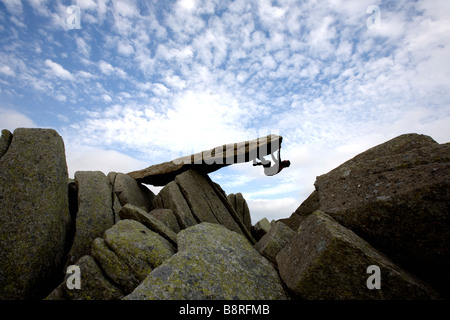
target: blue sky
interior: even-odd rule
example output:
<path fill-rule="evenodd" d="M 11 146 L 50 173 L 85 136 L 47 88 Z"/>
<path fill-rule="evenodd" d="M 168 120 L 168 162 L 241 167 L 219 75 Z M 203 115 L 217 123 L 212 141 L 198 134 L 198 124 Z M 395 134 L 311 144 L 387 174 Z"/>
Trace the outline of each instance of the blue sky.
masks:
<path fill-rule="evenodd" d="M 304 1 L 284 0 L 277 1 L 263 0 L 209 1 L 191 0 L 169 1 L 82 0 L 78 1 L 0 0 L 0 127 L 12 130 L 18 127 L 42 127 L 55 129 L 64 137 L 69 174 L 79 170 L 92 170 L 128 172 L 227 143 L 243 141 L 273 133 L 284 136 L 282 158 L 291 160 L 292 166 L 273 177 L 265 177 L 261 167 L 238 163 L 210 175 L 227 193 L 242 192 L 248 201 L 254 223 L 263 217 L 274 219 L 288 217 L 313 190 L 316 176 L 323 174 L 368 148 L 401 134 L 413 132 L 430 135 L 440 143 L 450 142 L 450 0 L 405 1 L 355 0 Z M 69 26 L 72 4 L 80 9 L 80 30 Z M 366 12 L 370 5 L 378 6 L 380 15 L 373 20 L 375 12 Z"/>

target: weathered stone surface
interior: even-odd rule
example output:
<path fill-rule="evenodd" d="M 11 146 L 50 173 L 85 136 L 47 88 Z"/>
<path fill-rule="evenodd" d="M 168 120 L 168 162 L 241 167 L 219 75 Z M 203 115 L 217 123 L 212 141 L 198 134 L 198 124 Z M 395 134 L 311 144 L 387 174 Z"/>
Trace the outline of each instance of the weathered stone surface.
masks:
<path fill-rule="evenodd" d="M 213 172 L 225 166 L 236 163 L 241 163 L 251 161 L 258 157 L 262 157 L 270 154 L 281 148 L 282 136 L 270 135 L 269 136 L 256 139 L 250 141 L 246 141 L 224 145 L 208 150 L 160 164 L 151 166 L 145 169 L 129 173 L 129 175 L 138 181 L 157 186 L 163 186 L 174 180 L 176 176 L 190 169 L 194 169 L 205 174 Z"/>
<path fill-rule="evenodd" d="M 241 235 L 231 231 L 221 225 L 208 223 L 202 223 L 184 230 L 178 234 L 179 252 L 157 268 L 153 270 L 145 280 L 129 295 L 124 298 L 130 300 L 153 299 L 186 299 L 190 300 L 197 299 L 287 299 L 288 297 L 284 290 L 278 275 L 273 266 L 255 250 L 246 238 Z"/>
<path fill-rule="evenodd" d="M 81 258 L 74 264 L 80 268 L 81 284 L 81 289 L 69 289 L 66 283 L 70 274 L 67 274 L 65 280 L 46 297 L 46 300 L 118 300 L 123 298 L 123 293 L 115 286 L 106 279 L 105 278 L 101 270 L 95 261 L 91 256 L 87 255 Z"/>
<path fill-rule="evenodd" d="M 278 255 L 276 259 L 282 279 L 292 292 L 304 299 L 428 299 L 436 297 L 434 292 L 416 278 L 401 269 L 350 230 L 342 226 L 329 216 L 321 211 L 316 211 L 305 219 L 301 224 L 298 232 Z M 379 266 L 381 271 L 381 290 L 367 288 L 367 280 L 370 275 L 366 273 L 367 268 L 372 265 Z"/>
<path fill-rule="evenodd" d="M 114 186 L 113 190 L 119 200 L 121 205 L 130 204 L 140 208 L 148 212 L 152 209 L 153 205 L 152 205 L 155 194 L 145 186 L 139 183 L 129 175 L 121 173 L 117 173 L 114 180 Z"/>
<path fill-rule="evenodd" d="M 128 294 L 132 292 L 134 288 L 138 286 L 140 282 L 132 271 L 123 260 L 122 260 L 109 248 L 104 239 L 100 238 L 96 238 L 93 243 L 91 252 L 92 256 L 96 261 L 103 271 L 112 282 L 116 286 L 121 289 L 124 294 Z"/>
<path fill-rule="evenodd" d="M 214 190 L 206 177 L 194 170 L 190 170 L 178 175 L 175 179 L 175 181 L 178 185 L 191 210 L 197 221 L 202 222 L 218 223 L 223 225 L 231 230 L 241 234 L 243 234 L 243 232 L 237 223 L 232 217 L 222 201 L 219 199 L 218 195 Z"/>
<path fill-rule="evenodd" d="M 259 241 L 255 246 L 255 247 L 260 253 L 271 261 L 276 264 L 276 256 L 285 246 L 295 234 L 296 232 L 291 229 L 282 222 L 276 222 L 271 228 Z"/>
<path fill-rule="evenodd" d="M 157 219 L 162 222 L 174 232 L 177 233 L 181 230 L 178 223 L 177 219 L 172 210 L 168 209 L 155 209 L 148 213 Z"/>
<path fill-rule="evenodd" d="M 151 271 L 173 255 L 176 251 L 174 247 L 165 239 L 156 233 L 150 230 L 139 222 L 126 219 L 118 222 L 104 233 L 104 238 L 109 248 L 123 261 L 129 266 L 138 280 L 143 281 Z"/>
<path fill-rule="evenodd" d="M 271 227 L 271 225 L 267 218 L 263 218 L 255 224 L 252 228 L 252 234 L 254 238 L 258 241 L 268 232 L 270 231 Z"/>
<path fill-rule="evenodd" d="M 247 203 L 242 194 L 243 193 L 238 193 L 236 194 L 230 194 L 226 197 L 230 203 L 235 210 L 247 229 L 247 230 L 251 231 L 252 224 L 251 223 L 251 217 L 249 209 Z"/>
<path fill-rule="evenodd" d="M 6 153 L 12 141 L 12 134 L 9 130 L 5 129 L 3 129 L 1 133 L 0 140 L 0 158 Z"/>
<path fill-rule="evenodd" d="M 175 232 L 174 232 L 162 222 L 140 208 L 133 206 L 127 203 L 119 212 L 121 219 L 129 219 L 137 221 L 141 223 L 148 228 L 163 237 L 176 247 L 177 245 L 177 236 Z"/>
<path fill-rule="evenodd" d="M 450 245 L 450 143 L 440 145 L 429 137 L 415 134 L 403 135 L 368 150 L 350 160 L 328 173 L 317 178 L 315 186 L 319 196 L 320 209 L 326 212 L 343 225 L 358 234 L 397 263 L 402 265 L 422 278 L 450 293 Z"/>
<path fill-rule="evenodd" d="M 76 230 L 74 242 L 70 251 L 67 263 L 69 265 L 73 264 L 81 257 L 90 253 L 91 245 L 95 239 L 102 236 L 104 232 L 114 224 L 114 218 L 112 210 L 112 196 L 108 180 L 104 173 L 97 171 L 76 171 L 75 178 L 78 188 L 78 209 L 76 223 Z"/>
<path fill-rule="evenodd" d="M 160 208 L 171 209 L 175 215 L 181 229 L 196 225 L 197 221 L 193 215 L 190 208 L 182 194 L 178 186 L 174 180 L 162 188 L 154 200 L 154 204 L 155 208 Z"/>
<path fill-rule="evenodd" d="M 296 231 L 300 225 L 301 221 L 314 211 L 319 210 L 319 195 L 315 189 L 311 194 L 296 210 L 289 218 L 285 219 L 278 220 L 284 223 L 292 229 Z"/>
<path fill-rule="evenodd" d="M 53 284 L 53 278 L 55 274 L 60 274 L 62 268 L 66 236 L 70 221 L 68 198 L 68 178 L 63 139 L 54 130 L 44 129 L 29 129 L 19 128 L 14 131 L 13 139 L 7 151 L 0 160 L 0 299 L 19 299 L 38 298 L 47 295 Z"/>

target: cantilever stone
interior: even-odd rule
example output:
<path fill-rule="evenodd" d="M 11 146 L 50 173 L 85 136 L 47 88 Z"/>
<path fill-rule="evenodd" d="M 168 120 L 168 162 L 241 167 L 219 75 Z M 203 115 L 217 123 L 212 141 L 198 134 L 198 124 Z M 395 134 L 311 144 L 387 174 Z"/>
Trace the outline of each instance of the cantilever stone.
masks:
<path fill-rule="evenodd" d="M 281 147 L 282 137 L 277 135 L 270 135 L 252 140 L 222 145 L 215 148 L 187 156 L 175 159 L 171 161 L 151 166 L 145 169 L 128 173 L 131 177 L 140 182 L 157 186 L 163 186 L 174 180 L 176 176 L 183 172 L 194 168 L 199 172 L 208 174 L 226 166 L 237 163 L 249 162 L 263 157 L 275 152 Z"/>

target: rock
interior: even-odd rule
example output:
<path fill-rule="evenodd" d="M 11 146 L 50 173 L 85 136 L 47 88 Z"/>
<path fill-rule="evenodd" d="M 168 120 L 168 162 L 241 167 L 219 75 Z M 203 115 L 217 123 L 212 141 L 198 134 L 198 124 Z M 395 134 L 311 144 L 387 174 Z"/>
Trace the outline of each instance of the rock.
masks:
<path fill-rule="evenodd" d="M 190 170 L 178 175 L 175 179 L 175 181 L 178 185 L 184 197 L 197 221 L 202 222 L 206 222 L 222 224 L 229 229 L 238 233 L 244 234 L 237 222 L 233 218 L 230 213 L 213 188 L 211 183 L 207 176 L 202 175 L 194 170 Z"/>
<path fill-rule="evenodd" d="M 154 217 L 150 214 L 139 208 L 131 205 L 130 204 L 126 204 L 119 213 L 121 219 L 129 219 L 137 221 L 141 223 L 148 228 L 163 237 L 170 242 L 173 246 L 177 247 L 177 235 L 172 230 L 159 220 Z"/>
<path fill-rule="evenodd" d="M 296 233 L 282 222 L 276 222 L 271 228 L 259 241 L 255 246 L 256 251 L 257 250 L 264 256 L 271 261 L 276 264 L 276 256 L 284 247 Z"/>
<path fill-rule="evenodd" d="M 113 252 L 107 245 L 105 240 L 101 238 L 96 238 L 93 243 L 91 252 L 92 256 L 96 261 L 106 275 L 112 282 L 116 286 L 121 289 L 122 293 L 129 294 L 139 285 L 140 282 L 128 265 Z"/>
<path fill-rule="evenodd" d="M 227 198 L 230 203 L 235 210 L 239 217 L 242 221 L 247 229 L 247 230 L 251 231 L 252 226 L 251 221 L 251 217 L 249 209 L 247 203 L 242 194 L 243 193 L 238 193 L 236 194 L 230 194 Z"/>
<path fill-rule="evenodd" d="M 355 299 L 427 299 L 436 298 L 436 294 L 420 281 L 401 269 L 350 230 L 342 226 L 329 216 L 321 211 L 316 211 L 305 219 L 301 224 L 298 232 L 276 257 L 281 277 L 291 291 L 303 299 L 324 299 L 328 300 Z M 367 268 L 372 265 L 377 265 L 381 271 L 380 290 L 374 289 L 370 290 L 366 285 L 370 274 L 367 274 Z"/>
<path fill-rule="evenodd" d="M 151 166 L 145 169 L 128 173 L 130 176 L 140 182 L 158 186 L 164 186 L 180 174 L 191 169 L 193 169 L 206 175 L 230 164 L 247 162 L 273 153 L 281 147 L 282 137 L 275 135 L 270 135 L 262 138 L 219 146 L 215 148 L 177 159 L 167 162 Z"/>
<path fill-rule="evenodd" d="M 199 299 L 284 299 L 288 298 L 277 273 L 273 266 L 255 250 L 246 238 L 241 235 L 229 230 L 222 225 L 207 223 L 202 223 L 181 231 L 178 235 L 179 251 L 171 258 L 150 273 L 148 277 L 129 295 L 124 298 L 128 300 L 155 299 L 186 299 L 190 300 Z"/>
<path fill-rule="evenodd" d="M 155 196 L 152 191 L 145 186 L 139 183 L 127 174 L 117 173 L 117 174 L 114 180 L 114 186 L 113 190 L 119 200 L 121 205 L 130 204 L 140 208 L 148 212 L 153 208 L 153 200 Z"/>
<path fill-rule="evenodd" d="M 112 196 L 108 180 L 104 173 L 97 171 L 76 171 L 75 178 L 78 188 L 78 209 L 76 223 L 76 232 L 73 244 L 68 256 L 67 266 L 73 264 L 84 255 L 89 255 L 92 242 L 97 238 L 102 236 L 107 229 L 114 225 L 114 218 L 112 210 Z"/>
<path fill-rule="evenodd" d="M 317 178 L 315 185 L 319 197 L 320 209 L 331 216 L 344 226 L 352 230 L 390 257 L 391 259 L 450 295 L 450 248 L 450 191 L 450 144 L 439 144 L 429 137 L 415 134 L 408 134 L 400 136 L 360 154 L 328 173 Z"/>
<path fill-rule="evenodd" d="M 101 270 L 95 261 L 91 256 L 87 255 L 79 259 L 74 265 L 80 268 L 81 288 L 79 289 L 74 288 L 70 290 L 67 286 L 67 281 L 71 273 L 67 274 L 65 280 L 47 296 L 46 300 L 119 300 L 123 298 L 123 293 L 105 278 Z"/>
<path fill-rule="evenodd" d="M 270 231 L 271 227 L 271 225 L 267 218 L 263 218 L 255 224 L 252 228 L 252 233 L 255 239 L 258 241 L 268 232 Z"/>
<path fill-rule="evenodd" d="M 319 210 L 319 195 L 315 189 L 311 194 L 296 210 L 288 219 L 283 219 L 277 220 L 284 223 L 292 229 L 296 231 L 298 228 L 302 220 L 306 218 L 307 216 L 315 211 Z"/>
<path fill-rule="evenodd" d="M 70 223 L 68 196 L 68 177 L 63 140 L 56 131 L 48 129 L 30 129 L 20 128 L 15 130 L 11 143 L 7 151 L 0 160 L 0 299 L 24 299 L 45 297 L 51 289 L 61 272 L 64 263 L 63 259 L 65 252 L 66 236 Z M 5 140 L 3 131 L 1 141 Z"/>
<path fill-rule="evenodd" d="M 0 158 L 6 153 L 12 141 L 12 135 L 10 131 L 6 129 L 3 129 L 1 133 L 0 140 Z"/>
<path fill-rule="evenodd" d="M 141 281 L 145 279 L 150 272 L 172 256 L 176 251 L 174 247 L 165 239 L 156 233 L 150 230 L 142 224 L 136 221 L 126 219 L 118 222 L 104 233 L 104 238 L 109 248 L 131 269 L 138 280 Z"/>
<path fill-rule="evenodd" d="M 189 207 L 176 182 L 172 181 L 162 188 L 154 200 L 154 208 L 160 208 L 171 209 L 175 215 L 179 224 L 180 228 L 183 229 L 196 225 L 197 221 L 194 217 Z"/>
<path fill-rule="evenodd" d="M 224 193 L 209 177 L 194 170 L 188 170 L 179 175 L 171 182 L 163 188 L 155 198 L 155 207 L 160 208 L 171 209 L 176 216 L 181 229 L 203 222 L 207 222 L 221 224 L 225 226 L 229 229 L 244 235 L 253 243 L 255 242 L 250 232 L 245 226 L 234 209 L 228 201 Z"/>
<path fill-rule="evenodd" d="M 162 222 L 174 232 L 177 233 L 181 230 L 175 215 L 174 214 L 171 209 L 155 209 L 148 213 L 157 219 Z"/>

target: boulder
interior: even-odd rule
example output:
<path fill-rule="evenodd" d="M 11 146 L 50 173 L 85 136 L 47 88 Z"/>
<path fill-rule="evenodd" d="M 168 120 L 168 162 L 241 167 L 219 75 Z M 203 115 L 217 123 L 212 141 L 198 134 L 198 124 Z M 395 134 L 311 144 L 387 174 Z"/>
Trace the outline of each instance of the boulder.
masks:
<path fill-rule="evenodd" d="M 154 200 L 154 208 L 160 208 L 171 209 L 175 215 L 181 229 L 193 226 L 198 223 L 193 215 L 189 206 L 181 192 L 179 187 L 176 182 L 172 181 L 162 188 Z"/>
<path fill-rule="evenodd" d="M 400 136 L 360 154 L 328 173 L 318 177 L 315 183 L 321 210 L 327 213 L 344 226 L 349 228 L 386 254 L 394 261 L 444 291 L 450 292 L 450 248 L 449 242 L 450 238 L 450 144 L 439 144 L 429 137 L 415 134 L 409 134 Z"/>
<path fill-rule="evenodd" d="M 67 266 L 73 264 L 84 255 L 89 255 L 92 242 L 97 238 L 102 236 L 104 232 L 114 224 L 114 216 L 112 210 L 112 196 L 108 180 L 104 173 L 97 171 L 78 171 L 74 174 L 78 189 L 78 209 L 76 223 L 76 231 L 74 241 L 68 256 Z"/>
<path fill-rule="evenodd" d="M 116 287 L 120 288 L 123 293 L 128 294 L 132 292 L 134 288 L 138 286 L 140 282 L 130 267 L 110 249 L 105 240 L 101 238 L 96 238 L 93 243 L 91 252 L 92 256 L 108 278 Z"/>
<path fill-rule="evenodd" d="M 56 131 L 49 129 L 30 129 L 20 128 L 15 130 L 12 140 L 6 152 L 0 160 L 0 299 L 24 299 L 45 297 L 59 279 L 54 279 L 60 275 L 64 262 L 65 248 L 67 231 L 70 225 L 70 219 L 68 199 L 68 175 L 63 141 Z M 3 131 L 1 140 L 3 144 L 5 138 Z"/>
<path fill-rule="evenodd" d="M 140 281 L 144 280 L 150 272 L 172 256 L 176 251 L 169 241 L 149 229 L 137 221 L 125 219 L 118 222 L 104 233 L 104 238 L 107 245 L 133 272 L 136 278 Z"/>
<path fill-rule="evenodd" d="M 203 222 L 207 222 L 221 224 L 231 230 L 246 236 L 253 244 L 255 241 L 250 232 L 245 226 L 241 219 L 227 199 L 223 191 L 206 175 L 200 173 L 195 170 L 188 170 L 175 177 L 175 180 L 166 185 L 155 198 L 154 202 L 156 208 L 160 208 L 171 209 L 176 216 L 181 229 Z"/>
<path fill-rule="evenodd" d="M 157 219 L 162 222 L 174 232 L 177 233 L 181 230 L 178 223 L 177 219 L 172 210 L 168 209 L 155 209 L 148 213 Z"/>
<path fill-rule="evenodd" d="M 2 130 L 0 138 L 0 158 L 6 153 L 12 141 L 12 135 L 10 131 L 5 129 L 3 130 Z"/>
<path fill-rule="evenodd" d="M 162 222 L 150 214 L 139 208 L 131 205 L 127 203 L 119 212 L 121 219 L 129 219 L 137 221 L 141 223 L 148 228 L 163 237 L 170 242 L 173 246 L 177 247 L 177 236 L 175 232 L 174 232 Z"/>
<path fill-rule="evenodd" d="M 269 136 L 258 138 L 253 140 L 223 145 L 188 156 L 175 159 L 171 161 L 151 166 L 145 169 L 128 173 L 133 178 L 140 182 L 158 186 L 163 186 L 172 181 L 180 174 L 186 171 L 193 169 L 204 174 L 208 174 L 228 165 L 252 161 L 270 154 L 280 149 L 283 137 L 275 135 L 267 135 Z"/>
<path fill-rule="evenodd" d="M 125 300 L 160 299 L 182 300 L 211 299 L 288 299 L 277 272 L 273 266 L 253 248 L 249 241 L 241 235 L 229 230 L 220 224 L 202 223 L 195 226 L 182 230 L 178 235 L 179 252 L 152 271 L 149 275 L 131 294 L 126 296 Z"/>
<path fill-rule="evenodd" d="M 255 224 L 252 228 L 252 234 L 257 241 L 259 241 L 266 233 L 270 231 L 271 227 L 271 223 L 266 219 L 268 218 L 263 218 Z"/>
<path fill-rule="evenodd" d="M 295 234 L 296 232 L 291 229 L 282 222 L 276 222 L 271 228 L 259 241 L 255 246 L 255 249 L 272 262 L 276 264 L 276 257 L 278 253 L 279 253 Z"/>
<path fill-rule="evenodd" d="M 123 293 L 115 286 L 105 278 L 101 269 L 92 257 L 87 255 L 80 258 L 74 265 L 80 267 L 80 273 L 81 285 L 79 289 L 76 288 L 68 289 L 67 282 L 71 280 L 69 278 L 73 274 L 68 273 L 64 281 L 47 296 L 45 300 L 119 300 L 123 298 Z"/>
<path fill-rule="evenodd" d="M 284 282 L 293 293 L 303 299 L 349 300 L 360 299 L 432 299 L 437 297 L 436 293 L 419 280 L 397 266 L 390 260 L 353 232 L 339 224 L 328 215 L 320 211 L 316 211 L 305 219 L 301 224 L 298 232 L 276 257 L 280 274 Z M 370 289 L 367 285 L 370 274 L 367 273 L 368 267 L 374 265 L 380 268 L 380 289 Z"/>
<path fill-rule="evenodd" d="M 121 205 L 130 204 L 140 208 L 148 212 L 152 209 L 153 205 L 152 205 L 155 194 L 145 186 L 139 183 L 134 179 L 128 175 L 121 173 L 117 173 L 114 179 L 113 191 L 119 200 Z"/>
<path fill-rule="evenodd" d="M 277 220 L 284 223 L 292 229 L 296 231 L 298 228 L 302 220 L 306 218 L 307 216 L 315 211 L 319 210 L 319 197 L 318 193 L 315 189 L 311 194 L 296 210 L 289 218 Z"/>
<path fill-rule="evenodd" d="M 251 217 L 248 205 L 242 194 L 243 193 L 238 193 L 234 194 L 228 194 L 227 198 L 231 205 L 235 210 L 239 217 L 242 221 L 247 229 L 248 230 L 250 231 L 252 226 L 251 221 Z"/>

